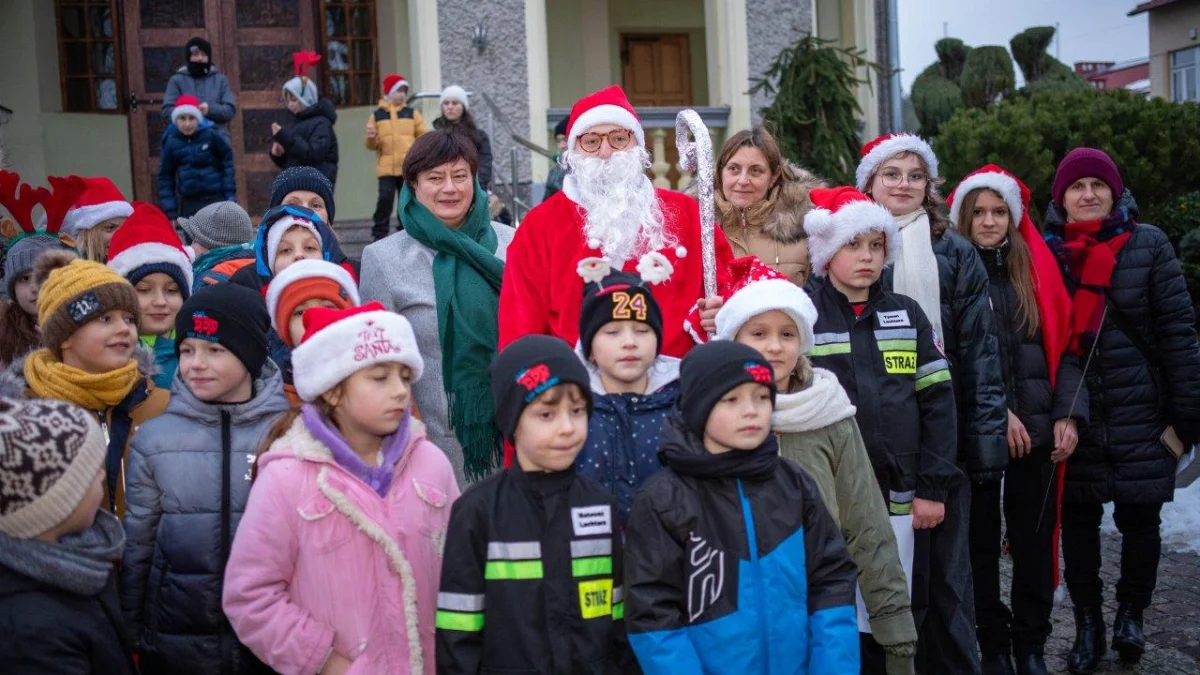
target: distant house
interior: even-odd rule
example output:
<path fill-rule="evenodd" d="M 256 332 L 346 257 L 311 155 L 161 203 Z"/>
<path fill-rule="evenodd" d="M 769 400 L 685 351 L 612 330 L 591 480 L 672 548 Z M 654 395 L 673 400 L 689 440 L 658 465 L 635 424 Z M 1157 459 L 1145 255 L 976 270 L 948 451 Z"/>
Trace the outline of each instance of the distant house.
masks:
<path fill-rule="evenodd" d="M 1129 12 L 1129 17 L 1148 12 L 1149 40 L 1150 55 L 1149 62 L 1149 74 L 1151 95 L 1158 98 L 1165 98 L 1178 102 L 1200 102 L 1200 0 L 1151 0 L 1139 4 Z"/>
<path fill-rule="evenodd" d="M 1109 90 L 1124 89 L 1148 97 L 1151 90 L 1149 58 L 1144 58 L 1120 63 L 1112 62 L 1077 62 L 1074 66 L 1076 74 L 1085 79 L 1099 90 Z"/>

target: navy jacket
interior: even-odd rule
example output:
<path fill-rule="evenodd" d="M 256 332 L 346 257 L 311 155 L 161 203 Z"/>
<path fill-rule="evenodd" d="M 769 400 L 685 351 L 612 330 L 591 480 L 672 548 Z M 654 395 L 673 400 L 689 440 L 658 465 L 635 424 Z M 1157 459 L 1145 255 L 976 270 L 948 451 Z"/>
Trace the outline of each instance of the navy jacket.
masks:
<path fill-rule="evenodd" d="M 779 457 L 774 434 L 756 451 L 733 451 L 727 456 L 708 455 L 699 438 L 685 430 L 678 409 L 669 418 L 660 454 L 665 468 L 649 479 L 638 493 L 626 529 L 627 631 L 639 664 L 646 675 L 686 673 L 756 673 L 791 674 L 859 672 L 859 643 L 855 605 L 857 570 L 848 553 L 841 533 L 823 504 L 816 484 L 797 465 Z"/>
<path fill-rule="evenodd" d="M 270 155 L 273 162 L 282 169 L 294 166 L 310 166 L 319 170 L 332 184 L 336 184 L 339 156 L 338 143 L 333 125 L 338 117 L 332 101 L 322 98 L 312 106 L 296 115 L 294 124 L 282 128 L 272 138 L 284 148 L 284 154 L 280 157 Z"/>
<path fill-rule="evenodd" d="M 203 122 L 192 136 L 185 136 L 172 124 L 163 132 L 158 181 L 160 206 L 169 218 L 174 219 L 177 215 L 176 194 L 192 197 L 207 194 L 219 194 L 228 202 L 236 199 L 233 151 L 225 137 L 209 123 Z"/>
<path fill-rule="evenodd" d="M 1172 424 L 1185 444 L 1200 438 L 1200 347 L 1197 343 L 1194 311 L 1180 264 L 1166 235 L 1158 227 L 1137 223 L 1138 206 L 1127 190 L 1110 216 L 1132 226 L 1132 234 L 1118 254 L 1111 281 L 1109 306 L 1086 377 L 1089 390 L 1091 423 L 1080 430 L 1080 445 L 1067 463 L 1063 502 L 1103 502 L 1160 503 L 1173 500 L 1177 461 L 1159 439 L 1166 427 Z M 1119 310 L 1136 329 L 1142 341 L 1158 356 L 1160 371 L 1113 318 Z M 1047 211 L 1047 231 L 1062 235 L 1066 220 L 1052 204 Z M 1065 273 L 1068 290 L 1075 291 L 1075 281 Z"/>
<path fill-rule="evenodd" d="M 652 367 L 646 394 L 607 394 L 601 384 L 598 370 L 589 364 L 594 408 L 589 420 L 587 441 L 575 464 L 578 473 L 602 485 L 617 501 L 620 524 L 625 524 L 637 490 L 647 479 L 661 468 L 658 456 L 660 437 L 668 415 L 679 398 L 679 359 L 660 355 Z"/>
<path fill-rule="evenodd" d="M 814 326 L 815 344 L 810 356 L 814 366 L 833 371 L 858 410 L 857 419 L 878 482 L 893 515 L 907 515 L 913 496 L 943 503 L 951 483 L 960 472 L 955 464 L 956 420 L 955 402 L 948 362 L 934 343 L 932 326 L 915 299 L 886 291 L 878 283 L 872 286 L 866 306 L 858 317 L 846 297 L 828 282 L 818 284 L 812 296 L 819 318 Z"/>

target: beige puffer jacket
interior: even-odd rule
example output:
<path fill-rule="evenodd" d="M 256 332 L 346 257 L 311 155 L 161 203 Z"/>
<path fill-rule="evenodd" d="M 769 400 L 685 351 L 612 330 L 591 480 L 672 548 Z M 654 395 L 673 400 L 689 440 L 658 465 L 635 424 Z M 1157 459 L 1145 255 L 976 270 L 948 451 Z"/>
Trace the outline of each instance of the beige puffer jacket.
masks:
<path fill-rule="evenodd" d="M 809 254 L 803 225 L 804 217 L 812 207 L 809 195 L 810 189 L 824 186 L 823 182 L 811 172 L 794 164 L 786 163 L 778 184 L 769 190 L 763 201 L 741 210 L 729 203 L 718 190 L 716 197 L 717 218 L 737 257 L 754 255 L 773 268 L 787 275 L 798 285 L 803 286 L 809 275 Z"/>

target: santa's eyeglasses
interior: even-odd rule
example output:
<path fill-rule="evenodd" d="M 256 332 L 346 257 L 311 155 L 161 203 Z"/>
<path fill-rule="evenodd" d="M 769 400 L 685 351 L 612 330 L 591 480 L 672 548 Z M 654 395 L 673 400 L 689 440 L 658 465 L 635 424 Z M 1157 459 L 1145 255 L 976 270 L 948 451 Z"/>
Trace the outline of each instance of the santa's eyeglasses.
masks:
<path fill-rule="evenodd" d="M 578 145 L 585 153 L 594 153 L 599 151 L 605 139 L 613 150 L 619 151 L 628 147 L 635 137 L 631 130 L 623 129 L 618 129 L 605 133 L 588 132 L 578 137 Z"/>

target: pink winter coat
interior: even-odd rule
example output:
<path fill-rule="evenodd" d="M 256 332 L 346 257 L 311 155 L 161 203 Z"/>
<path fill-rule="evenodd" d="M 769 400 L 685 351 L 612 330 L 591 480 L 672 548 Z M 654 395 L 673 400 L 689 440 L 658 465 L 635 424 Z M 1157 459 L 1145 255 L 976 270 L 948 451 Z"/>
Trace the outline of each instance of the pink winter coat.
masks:
<path fill-rule="evenodd" d="M 330 450 L 311 435 L 301 417 L 259 460 L 259 472 L 232 547 L 224 581 L 223 608 L 239 639 L 270 667 L 283 675 L 312 675 L 320 671 L 332 650 L 354 661 L 350 675 L 390 675 L 398 673 L 435 674 L 435 616 L 443 546 L 452 503 L 460 494 L 451 466 L 443 452 L 427 440 L 423 424 L 415 420 L 386 500 L 336 463 Z"/>

